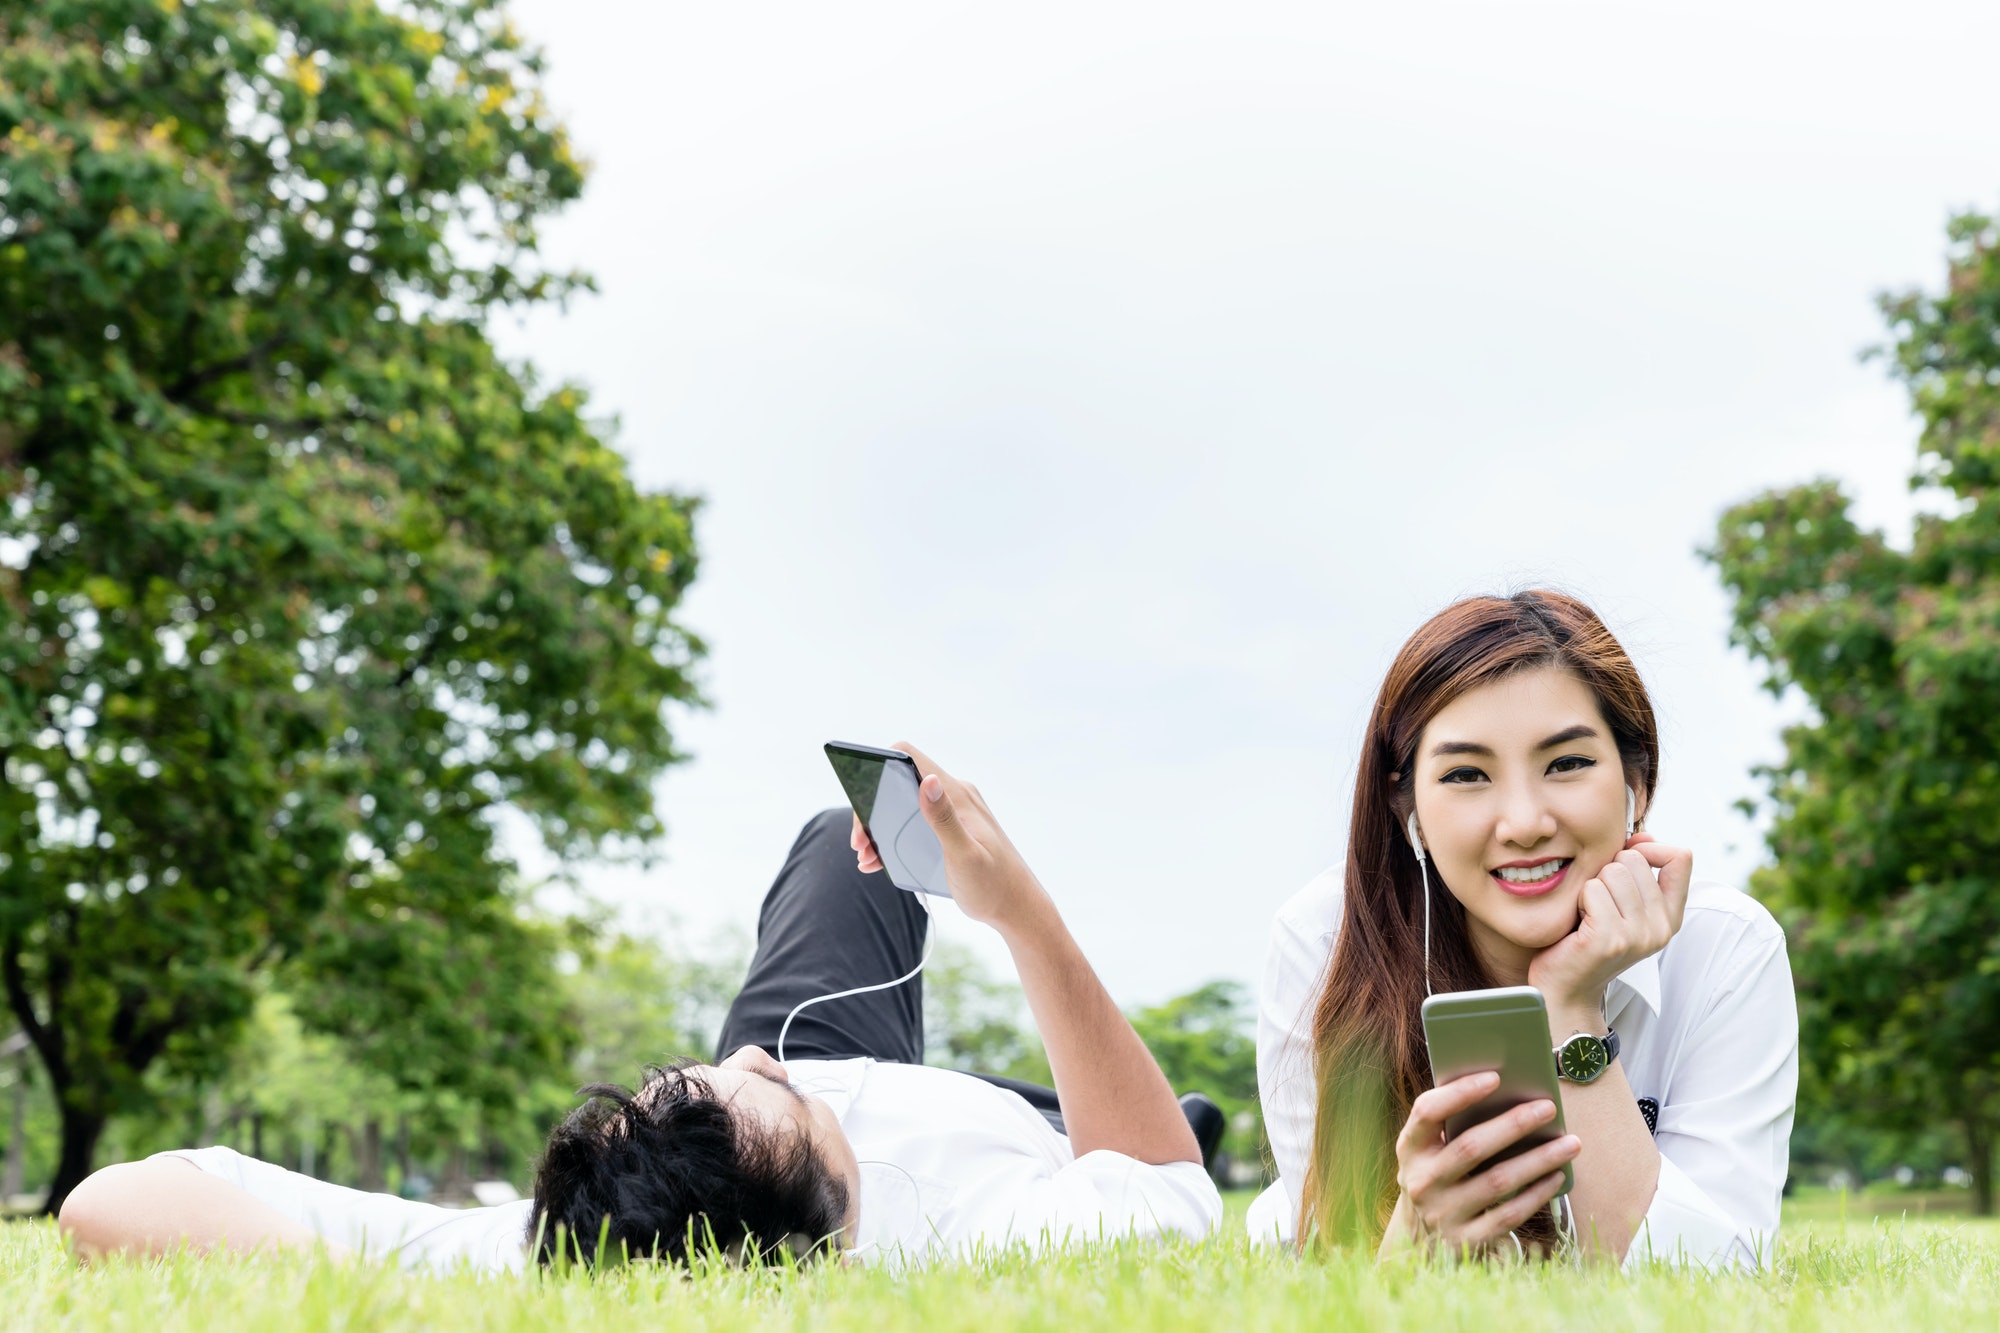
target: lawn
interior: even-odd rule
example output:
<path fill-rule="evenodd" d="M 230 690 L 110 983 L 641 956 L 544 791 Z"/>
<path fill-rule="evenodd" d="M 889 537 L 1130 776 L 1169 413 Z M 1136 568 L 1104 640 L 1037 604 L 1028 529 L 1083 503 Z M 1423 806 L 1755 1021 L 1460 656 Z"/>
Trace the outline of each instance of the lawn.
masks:
<path fill-rule="evenodd" d="M 713 1274 L 692 1280 L 640 1266 L 595 1277 L 416 1277 L 374 1266 L 288 1261 L 177 1260 L 79 1270 L 69 1263 L 45 1222 L 0 1225 L 0 1329 L 218 1330 L 518 1330 L 659 1328 L 864 1330 L 868 1333 L 961 1328 L 1130 1329 L 1397 1328 L 1493 1333 L 1513 1328 L 1683 1330 L 2000 1329 L 2000 1225 L 1941 1215 L 1867 1218 L 1864 1195 L 1839 1215 L 1839 1199 L 1800 1199 L 1772 1272 L 1710 1279 L 1656 1271 L 1628 1278 L 1555 1266 L 1381 1268 L 1357 1258 L 1307 1263 L 1250 1251 L 1236 1233 L 1203 1245 L 1114 1247 L 1038 1265 L 1015 1257 L 901 1279 L 867 1269 Z"/>

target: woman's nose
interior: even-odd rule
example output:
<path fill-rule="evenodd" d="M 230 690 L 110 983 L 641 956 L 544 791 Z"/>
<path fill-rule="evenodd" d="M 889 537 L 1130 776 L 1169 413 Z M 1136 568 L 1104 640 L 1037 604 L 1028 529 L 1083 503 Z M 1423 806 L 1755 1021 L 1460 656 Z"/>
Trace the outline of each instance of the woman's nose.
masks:
<path fill-rule="evenodd" d="M 1551 809 L 1530 790 L 1511 793 L 1503 802 L 1495 830 L 1498 840 L 1512 845 L 1530 847 L 1552 836 L 1557 832 L 1557 822 Z"/>

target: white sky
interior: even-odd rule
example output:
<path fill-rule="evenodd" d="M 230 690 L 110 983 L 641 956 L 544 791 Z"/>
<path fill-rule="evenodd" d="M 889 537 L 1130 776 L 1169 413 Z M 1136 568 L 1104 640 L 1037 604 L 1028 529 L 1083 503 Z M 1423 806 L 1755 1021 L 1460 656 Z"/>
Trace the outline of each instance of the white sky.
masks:
<path fill-rule="evenodd" d="M 585 883 L 641 920 L 746 926 L 800 822 L 841 798 L 820 743 L 912 739 L 983 789 L 1123 1003 L 1154 1001 L 1220 975 L 1255 980 L 1273 909 L 1339 854 L 1355 752 L 1379 676 L 1409 630 L 1455 595 L 1549 581 L 1590 598 L 1638 657 L 1661 707 L 1667 758 L 1653 829 L 1696 848 L 1698 871 L 1741 882 L 1762 845 L 1731 804 L 1756 790 L 1749 767 L 1775 754 L 1779 710 L 1727 645 L 1724 595 L 1694 552 L 1728 502 L 1823 473 L 1846 480 L 1866 521 L 1904 529 L 1914 430 L 1899 390 L 1855 354 L 1881 338 L 1876 291 L 1939 280 L 1947 214 L 2000 196 L 2000 132 L 1990 71 L 2000 14 L 1991 4 L 1257 4 L 752 4 L 515 0 L 517 23 L 550 57 L 549 97 L 596 168 L 585 199 L 548 230 L 550 257 L 594 271 L 604 293 L 500 331 L 505 350 L 589 386 L 642 484 L 702 494 L 701 571 L 682 618 L 710 641 L 711 713 L 675 720 L 695 758 L 661 784 L 666 863 L 650 873 L 599 867 Z"/>

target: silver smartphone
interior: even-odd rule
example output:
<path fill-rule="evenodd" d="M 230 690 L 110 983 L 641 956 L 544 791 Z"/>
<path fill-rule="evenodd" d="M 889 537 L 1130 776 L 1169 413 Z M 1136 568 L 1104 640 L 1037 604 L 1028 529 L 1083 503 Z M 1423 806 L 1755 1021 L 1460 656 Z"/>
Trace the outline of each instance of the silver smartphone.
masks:
<path fill-rule="evenodd" d="M 1557 1109 L 1554 1118 L 1479 1165 L 1477 1172 L 1566 1134 L 1546 1004 L 1536 987 L 1521 986 L 1434 994 L 1421 1007 L 1435 1086 L 1477 1072 L 1498 1071 L 1501 1083 L 1488 1097 L 1446 1122 L 1447 1140 L 1522 1103 L 1550 1099 Z M 1570 1164 L 1563 1164 L 1561 1194 L 1568 1194 L 1574 1182 Z"/>
<path fill-rule="evenodd" d="M 903 752 L 831 741 L 823 747 L 852 806 L 866 828 L 891 883 L 908 891 L 950 898 L 942 846 L 920 812 L 920 776 L 913 759 Z"/>

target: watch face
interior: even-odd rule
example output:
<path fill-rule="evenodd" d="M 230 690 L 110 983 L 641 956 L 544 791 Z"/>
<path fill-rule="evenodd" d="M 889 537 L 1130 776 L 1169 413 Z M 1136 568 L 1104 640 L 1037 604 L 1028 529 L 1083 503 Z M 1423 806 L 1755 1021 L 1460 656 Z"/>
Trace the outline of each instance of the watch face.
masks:
<path fill-rule="evenodd" d="M 1573 1082 L 1586 1083 L 1595 1079 L 1609 1064 L 1604 1042 L 1599 1038 L 1585 1034 L 1572 1036 L 1558 1051 L 1558 1066 L 1563 1077 Z"/>

